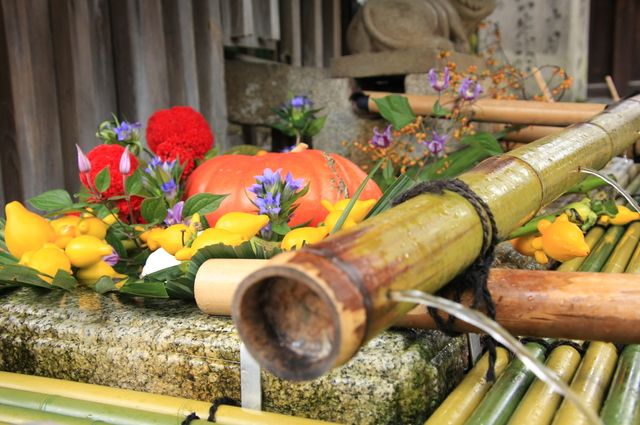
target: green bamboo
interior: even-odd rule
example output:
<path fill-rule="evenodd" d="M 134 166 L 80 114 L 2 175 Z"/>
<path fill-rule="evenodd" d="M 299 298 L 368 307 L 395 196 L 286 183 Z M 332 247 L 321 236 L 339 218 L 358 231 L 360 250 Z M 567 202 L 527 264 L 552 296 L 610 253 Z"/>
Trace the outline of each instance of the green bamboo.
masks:
<path fill-rule="evenodd" d="M 0 404 L 2 404 L 61 415 L 71 416 L 77 418 L 90 418 L 112 424 L 125 425 L 178 425 L 186 418 L 175 415 L 167 415 L 93 402 L 28 391 L 9 389 L 0 387 Z"/>
<path fill-rule="evenodd" d="M 488 367 L 488 353 L 485 353 L 472 370 L 468 372 L 463 380 L 447 397 L 439 406 L 437 410 L 431 415 L 424 425 L 462 425 L 468 419 L 480 402 L 485 394 L 492 387 L 493 382 L 485 380 Z M 497 378 L 500 377 L 505 368 L 509 362 L 509 353 L 503 348 L 499 347 L 497 350 L 497 356 L 494 370 Z"/>
<path fill-rule="evenodd" d="M 610 343 L 598 342 L 591 342 L 579 367 L 572 381 L 571 388 L 579 396 L 582 398 L 585 404 L 597 411 L 599 410 L 612 377 L 617 358 L 617 351 L 614 345 Z M 585 425 L 588 423 L 585 417 L 571 402 L 564 399 L 553 420 L 552 425 Z"/>
<path fill-rule="evenodd" d="M 626 268 L 625 273 L 631 273 L 635 274 L 640 273 L 640 245 L 638 245 L 634 251 L 632 255 Z"/>
<path fill-rule="evenodd" d="M 462 196 L 445 190 L 443 194 L 422 194 L 366 220 L 354 227 L 343 230 L 313 246 L 276 256 L 264 267 L 247 276 L 236 290 L 232 306 L 232 315 L 240 336 L 248 349 L 261 365 L 279 377 L 295 380 L 312 379 L 349 360 L 365 342 L 393 324 L 412 308 L 414 304 L 391 302 L 389 291 L 416 289 L 433 294 L 468 267 L 481 253 L 483 242 L 482 212 L 478 213 L 471 203 Z M 489 158 L 459 177 L 489 208 L 495 220 L 498 239 L 504 239 L 512 231 L 534 217 L 543 206 L 554 200 L 585 176 L 577 171 L 582 167 L 601 169 L 614 156 L 636 142 L 640 120 L 640 95 L 616 104 L 586 123 L 579 124 L 497 157 Z"/>
<path fill-rule="evenodd" d="M 26 408 L 0 404 L 0 421 L 6 421 L 10 424 L 24 423 L 28 422 L 39 421 L 45 422 L 49 424 L 80 425 L 92 425 L 105 424 L 105 422 L 86 418 L 80 418 L 40 411 Z"/>
<path fill-rule="evenodd" d="M 613 251 L 602 269 L 602 272 L 609 273 L 620 273 L 624 272 L 635 249 L 638 245 L 640 238 L 640 222 L 634 222 L 628 226 L 622 237 L 615 247 Z"/>
<path fill-rule="evenodd" d="M 625 189 L 631 196 L 636 196 L 640 189 L 640 173 L 633 178 L 633 179 L 627 186 Z"/>
<path fill-rule="evenodd" d="M 537 232 L 537 225 L 542 219 L 547 220 L 552 222 L 556 220 L 557 214 L 550 214 L 552 215 L 539 216 L 534 218 L 521 227 L 517 229 L 509 234 L 508 239 L 512 239 Z"/>
<path fill-rule="evenodd" d="M 550 423 L 561 401 L 562 397 L 557 393 L 548 385 L 537 378 L 530 387 L 510 419 L 507 425 L 546 425 Z M 565 345 L 561 345 L 553 350 L 546 361 L 546 366 L 557 374 L 560 379 L 566 383 L 572 379 L 580 362 L 580 355 L 575 348 Z"/>
<path fill-rule="evenodd" d="M 635 344 L 626 346 L 620 355 L 609 393 L 601 411 L 601 416 L 605 425 L 636 425 L 640 423 L 640 345 Z"/>
<path fill-rule="evenodd" d="M 509 365 L 486 395 L 467 421 L 464 425 L 501 425 L 506 424 L 533 380 L 535 375 L 518 359 L 514 359 Z M 527 343 L 526 347 L 538 360 L 543 361 L 545 354 L 545 350 L 542 345 L 535 343 Z"/>
<path fill-rule="evenodd" d="M 605 232 L 604 228 L 597 226 L 589 230 L 585 238 L 586 243 L 589 247 L 590 251 L 592 251 L 594 247 L 602 237 Z M 569 272 L 577 271 L 584 261 L 585 261 L 586 257 L 577 257 L 561 264 L 557 269 L 558 271 Z"/>
<path fill-rule="evenodd" d="M 586 258 L 578 270 L 588 272 L 599 272 L 602 268 L 624 233 L 625 228 L 621 226 L 612 226 L 607 229 L 604 235 L 599 241 L 591 252 Z"/>

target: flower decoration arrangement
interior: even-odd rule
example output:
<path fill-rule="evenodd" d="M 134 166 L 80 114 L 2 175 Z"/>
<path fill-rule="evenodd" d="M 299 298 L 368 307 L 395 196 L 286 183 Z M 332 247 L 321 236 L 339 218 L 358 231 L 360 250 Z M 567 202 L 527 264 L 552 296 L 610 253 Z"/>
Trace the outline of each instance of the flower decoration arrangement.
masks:
<path fill-rule="evenodd" d="M 277 121 L 271 125 L 288 136 L 296 138 L 296 145 L 300 143 L 306 138 L 312 137 L 319 133 L 326 121 L 326 116 L 319 117 L 316 115 L 322 109 L 313 109 L 313 103 L 310 98 L 304 95 L 297 95 L 292 97 L 275 110 Z"/>
<path fill-rule="evenodd" d="M 84 285 L 100 293 L 113 292 L 144 297 L 193 299 L 193 284 L 198 267 L 209 258 L 268 258 L 280 252 L 319 242 L 331 233 L 354 225 L 367 217 L 381 192 L 365 173 L 345 158 L 319 151 L 304 151 L 303 144 L 296 152 L 266 154 L 252 158 L 268 160 L 251 178 L 252 182 L 239 186 L 223 186 L 219 191 L 193 190 L 200 179 L 222 181 L 244 155 L 234 154 L 215 156 L 213 135 L 202 115 L 188 107 L 175 107 L 153 113 L 146 126 L 147 147 L 141 141 L 142 124 L 114 120 L 101 123 L 96 134 L 101 143 L 86 154 L 77 146 L 77 162 L 82 190 L 73 196 L 63 189 L 50 190 L 27 201 L 32 208 L 42 211 L 42 215 L 32 212 L 18 201 L 5 205 L 6 221 L 0 220 L 0 289 L 26 285 L 70 290 L 78 285 Z M 325 163 L 325 177 L 312 179 L 292 173 L 287 166 L 309 157 Z M 310 203 L 306 198 L 312 186 L 323 197 L 324 215 L 306 204 L 304 214 L 298 212 L 300 205 Z M 248 209 L 220 208 L 230 195 L 244 199 L 252 206 Z M 338 162 L 343 174 L 348 168 L 350 182 L 333 168 Z M 299 219 L 312 211 L 314 219 L 303 221 Z M 201 176 L 200 168 L 214 175 Z M 219 208 L 223 212 L 211 219 Z M 332 185 L 340 181 L 340 190 Z"/>

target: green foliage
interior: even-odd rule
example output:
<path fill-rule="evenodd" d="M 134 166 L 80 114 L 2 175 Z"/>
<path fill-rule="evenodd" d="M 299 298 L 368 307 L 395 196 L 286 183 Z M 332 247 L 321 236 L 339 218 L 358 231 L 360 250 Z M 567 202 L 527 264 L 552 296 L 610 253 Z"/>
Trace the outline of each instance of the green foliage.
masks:
<path fill-rule="evenodd" d="M 416 116 L 413 112 L 406 97 L 398 95 L 389 95 L 382 98 L 373 99 L 382 117 L 386 120 L 391 123 L 395 130 L 399 130 L 415 120 Z"/>
<path fill-rule="evenodd" d="M 100 171 L 96 176 L 94 181 L 95 187 L 97 191 L 102 193 L 109 189 L 111 183 L 110 178 L 110 171 L 108 166 Z"/>
<path fill-rule="evenodd" d="M 216 210 L 228 195 L 226 194 L 222 195 L 218 195 L 206 193 L 201 193 L 192 196 L 186 200 L 183 209 L 183 217 L 189 217 L 196 213 L 203 215 L 210 213 Z"/>
<path fill-rule="evenodd" d="M 158 223 L 163 221 L 166 216 L 167 212 L 167 205 L 165 199 L 161 197 L 145 198 L 141 205 L 141 214 L 144 219 L 149 223 Z"/>
<path fill-rule="evenodd" d="M 61 189 L 54 189 L 56 190 L 51 190 L 31 198 L 27 201 L 31 206 L 41 211 L 48 212 L 63 210 L 73 207 L 73 202 L 68 192 Z"/>

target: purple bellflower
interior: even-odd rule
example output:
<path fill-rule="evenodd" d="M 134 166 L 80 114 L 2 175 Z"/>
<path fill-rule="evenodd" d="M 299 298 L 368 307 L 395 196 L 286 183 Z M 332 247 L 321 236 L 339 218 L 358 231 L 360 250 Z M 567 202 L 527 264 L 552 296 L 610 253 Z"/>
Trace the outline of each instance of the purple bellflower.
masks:
<path fill-rule="evenodd" d="M 463 100 L 468 101 L 472 101 L 476 99 L 484 91 L 480 83 L 476 82 L 469 78 L 465 78 L 462 82 L 459 89 L 459 95 Z"/>
<path fill-rule="evenodd" d="M 184 201 L 179 201 L 181 202 L 176 203 L 173 207 L 167 210 L 167 214 L 164 220 L 165 224 L 168 226 L 184 222 L 182 214 L 184 206 Z"/>
<path fill-rule="evenodd" d="M 376 126 L 373 130 L 375 134 L 370 141 L 371 145 L 378 148 L 385 148 L 389 147 L 392 141 L 392 137 L 391 130 L 392 126 L 390 123 L 386 128 L 381 134 Z"/>
<path fill-rule="evenodd" d="M 313 103 L 312 102 L 307 96 L 301 95 L 303 96 L 296 96 L 291 99 L 290 102 L 291 107 L 296 108 L 311 107 Z"/>
<path fill-rule="evenodd" d="M 443 79 L 441 80 L 439 79 L 439 75 L 435 68 L 430 69 L 428 73 L 428 77 L 430 86 L 436 91 L 441 92 L 445 90 L 449 87 L 450 79 L 450 73 L 448 67 L 445 67 L 443 73 Z"/>
<path fill-rule="evenodd" d="M 129 139 L 134 131 L 136 131 L 141 128 L 141 124 L 138 122 L 133 123 L 129 123 L 125 121 L 122 121 L 119 126 L 115 127 L 114 131 L 116 134 L 118 141 L 124 141 Z"/>
<path fill-rule="evenodd" d="M 120 259 L 119 255 L 116 253 L 115 249 L 112 249 L 112 253 L 103 257 L 102 256 L 102 260 L 108 264 L 113 267 L 117 264 Z"/>
<path fill-rule="evenodd" d="M 255 204 L 259 209 L 259 214 L 276 215 L 280 213 L 281 209 L 281 202 L 280 204 L 281 194 L 277 192 L 274 197 L 273 193 L 267 192 L 264 197 L 259 197 L 254 200 Z"/>
<path fill-rule="evenodd" d="M 256 181 L 263 185 L 267 191 L 279 183 L 281 179 L 281 173 L 282 169 L 278 169 L 274 171 L 269 168 L 265 168 L 262 175 L 255 176 Z"/>
<path fill-rule="evenodd" d="M 443 134 L 442 136 L 435 131 L 433 131 L 433 138 L 422 143 L 426 146 L 430 153 L 439 157 L 444 153 L 445 145 L 449 135 Z"/>

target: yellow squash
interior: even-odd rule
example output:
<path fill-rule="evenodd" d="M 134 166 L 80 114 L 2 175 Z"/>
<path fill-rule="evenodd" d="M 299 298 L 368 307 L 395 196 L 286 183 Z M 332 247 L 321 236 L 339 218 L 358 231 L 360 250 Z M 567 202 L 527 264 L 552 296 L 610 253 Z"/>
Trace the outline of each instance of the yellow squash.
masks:
<path fill-rule="evenodd" d="M 46 243 L 55 241 L 56 235 L 54 229 L 48 221 L 42 217 L 34 213 L 29 211 L 18 201 L 9 202 L 5 207 L 6 218 L 5 233 L 5 242 L 10 253 L 14 256 L 19 259 L 28 251 L 34 251 L 40 248 Z"/>
<path fill-rule="evenodd" d="M 324 239 L 328 234 L 328 228 L 324 226 L 320 227 L 304 227 L 293 229 L 285 235 L 281 243 L 281 248 L 285 250 L 300 249 L 304 245 L 308 245 L 316 243 Z"/>
<path fill-rule="evenodd" d="M 584 257 L 588 255 L 591 250 L 585 240 L 584 235 L 580 228 L 575 224 L 570 222 L 565 214 L 560 214 L 553 223 L 547 220 L 541 220 L 537 226 L 541 236 L 535 239 L 531 242 L 531 246 L 536 249 L 534 256 L 539 263 L 546 264 L 550 257 L 556 260 L 563 262 L 576 257 Z"/>
<path fill-rule="evenodd" d="M 243 212 L 229 212 L 220 217 L 216 223 L 214 228 L 225 230 L 235 234 L 241 235 L 245 239 L 249 239 L 258 233 L 263 227 L 267 225 L 269 221 L 269 217 L 265 214 L 260 215 Z"/>
<path fill-rule="evenodd" d="M 47 243 L 41 248 L 35 251 L 30 251 L 24 254 L 20 260 L 20 264 L 30 267 L 39 271 L 43 275 L 39 275 L 42 279 L 51 284 L 53 278 L 59 270 L 63 270 L 70 274 L 71 274 L 71 263 L 65 252 L 53 244 Z"/>
<path fill-rule="evenodd" d="M 87 235 L 83 235 L 70 240 L 66 247 L 65 251 L 73 266 L 81 268 L 86 268 L 102 260 L 103 257 L 112 254 L 113 248 L 105 242 L 93 236 Z"/>

